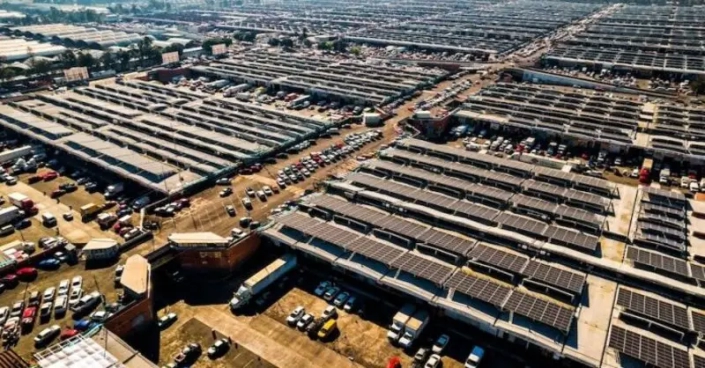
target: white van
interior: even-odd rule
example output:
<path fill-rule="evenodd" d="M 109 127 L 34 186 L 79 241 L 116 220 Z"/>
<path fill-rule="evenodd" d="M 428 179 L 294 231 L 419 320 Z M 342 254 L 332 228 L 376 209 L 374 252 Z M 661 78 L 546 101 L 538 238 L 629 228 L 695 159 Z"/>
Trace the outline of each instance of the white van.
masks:
<path fill-rule="evenodd" d="M 47 227 L 52 227 L 57 225 L 57 221 L 54 215 L 48 212 L 46 212 L 41 215 L 43 225 Z"/>

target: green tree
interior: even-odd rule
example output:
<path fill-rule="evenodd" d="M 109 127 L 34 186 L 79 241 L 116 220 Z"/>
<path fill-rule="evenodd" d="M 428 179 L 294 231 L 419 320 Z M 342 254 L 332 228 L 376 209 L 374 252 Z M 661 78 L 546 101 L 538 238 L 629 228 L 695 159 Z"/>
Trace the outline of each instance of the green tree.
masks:
<path fill-rule="evenodd" d="M 83 52 L 78 55 L 77 60 L 78 66 L 85 67 L 89 68 L 89 69 L 93 68 L 96 64 L 97 62 L 95 58 L 91 53 L 87 52 Z"/>
<path fill-rule="evenodd" d="M 12 68 L 8 67 L 4 67 L 0 68 L 0 82 L 3 83 L 17 76 L 17 72 Z"/>
<path fill-rule="evenodd" d="M 125 71 L 129 67 L 129 63 L 133 56 L 133 53 L 129 50 L 123 50 L 118 52 L 117 57 L 119 61 L 121 71 Z"/>
<path fill-rule="evenodd" d="M 280 41 L 279 39 L 275 37 L 271 37 L 268 41 L 268 44 L 273 47 L 276 47 L 280 45 Z"/>
<path fill-rule="evenodd" d="M 703 94 L 705 94 L 705 75 L 699 75 L 690 85 L 692 89 L 696 96 Z"/>
<path fill-rule="evenodd" d="M 302 41 L 304 46 L 309 48 L 313 45 L 311 41 L 307 38 Z"/>
<path fill-rule="evenodd" d="M 28 75 L 36 75 L 41 78 L 46 77 L 51 70 L 53 65 L 49 61 L 40 59 L 38 60 L 33 59 L 30 63 L 30 68 L 27 72 Z"/>
<path fill-rule="evenodd" d="M 163 52 L 165 53 L 170 52 L 178 52 L 180 56 L 183 54 L 184 46 L 178 43 L 175 43 L 164 48 Z"/>
<path fill-rule="evenodd" d="M 64 67 L 67 68 L 73 67 L 77 65 L 77 58 L 75 54 L 72 50 L 67 50 L 65 51 L 59 55 L 59 60 Z"/>
<path fill-rule="evenodd" d="M 291 38 L 287 37 L 286 37 L 280 40 L 280 42 L 281 46 L 287 49 L 289 49 L 293 48 L 294 44 Z"/>
<path fill-rule="evenodd" d="M 102 56 L 101 54 L 100 60 L 99 60 L 104 69 L 115 69 L 116 63 L 115 57 L 112 53 L 105 51 Z"/>
<path fill-rule="evenodd" d="M 318 49 L 323 50 L 332 50 L 333 48 L 333 43 L 329 41 L 324 41 L 326 42 L 322 42 L 318 43 Z"/>
<path fill-rule="evenodd" d="M 144 62 L 147 58 L 148 59 L 153 48 L 152 43 L 153 45 L 153 40 L 149 37 L 144 37 L 143 39 L 139 41 L 137 47 L 140 59 L 140 60 Z"/>
<path fill-rule="evenodd" d="M 351 46 L 350 53 L 351 53 L 356 56 L 360 56 L 361 52 L 361 48 L 358 46 L 353 46 L 352 48 Z"/>

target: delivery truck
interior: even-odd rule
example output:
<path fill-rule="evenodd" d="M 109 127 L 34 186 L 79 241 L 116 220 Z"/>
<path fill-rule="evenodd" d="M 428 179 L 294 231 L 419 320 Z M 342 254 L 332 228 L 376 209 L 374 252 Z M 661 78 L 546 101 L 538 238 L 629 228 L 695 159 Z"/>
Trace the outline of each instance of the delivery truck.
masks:
<path fill-rule="evenodd" d="M 416 310 L 416 306 L 410 303 L 408 303 L 403 305 L 401 309 L 395 315 L 391 324 L 390 329 L 387 334 L 387 338 L 392 342 L 396 342 L 400 337 L 406 324 Z"/>
<path fill-rule="evenodd" d="M 14 206 L 4 208 L 0 209 L 0 226 L 3 226 L 7 224 L 12 223 L 18 219 L 21 216 L 20 209 Z"/>
<path fill-rule="evenodd" d="M 87 221 L 91 219 L 100 212 L 103 208 L 102 206 L 99 206 L 94 203 L 90 203 L 80 207 L 80 214 L 83 221 Z"/>
<path fill-rule="evenodd" d="M 27 196 L 20 193 L 15 192 L 8 195 L 8 200 L 9 198 L 10 203 L 18 208 L 26 211 L 31 210 L 34 206 L 33 201 Z"/>
<path fill-rule="evenodd" d="M 243 282 L 235 293 L 229 304 L 232 311 L 234 311 L 243 307 L 254 297 L 296 266 L 297 260 L 294 255 L 287 254 L 277 259 L 267 266 Z"/>
<path fill-rule="evenodd" d="M 23 146 L 21 147 L 0 152 L 0 164 L 2 164 L 14 161 L 14 160 L 28 156 L 32 153 L 34 147 L 30 146 Z"/>
<path fill-rule="evenodd" d="M 428 324 L 429 320 L 429 313 L 425 310 L 417 310 L 407 322 L 405 325 L 403 334 L 399 340 L 399 345 L 405 349 L 407 349 L 411 347 L 418 337 L 421 334 Z"/>

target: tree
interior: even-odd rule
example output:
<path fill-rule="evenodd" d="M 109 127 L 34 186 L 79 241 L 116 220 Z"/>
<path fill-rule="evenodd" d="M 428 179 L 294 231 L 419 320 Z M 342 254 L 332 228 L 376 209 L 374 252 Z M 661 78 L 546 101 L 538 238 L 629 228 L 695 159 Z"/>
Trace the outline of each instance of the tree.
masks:
<path fill-rule="evenodd" d="M 275 37 L 271 37 L 268 41 L 268 44 L 273 47 L 276 47 L 280 45 L 280 41 L 279 39 Z"/>
<path fill-rule="evenodd" d="M 59 60 L 64 67 L 67 68 L 73 67 L 77 65 L 77 58 L 75 54 L 72 50 L 67 50 L 60 54 L 59 56 Z"/>
<path fill-rule="evenodd" d="M 304 46 L 309 48 L 313 45 L 311 41 L 307 38 L 302 41 Z"/>
<path fill-rule="evenodd" d="M 167 53 L 168 52 L 178 52 L 180 56 L 183 54 L 184 46 L 178 43 L 175 43 L 164 48 L 163 52 Z"/>
<path fill-rule="evenodd" d="M 3 67 L 1 68 L 0 69 L 0 82 L 4 83 L 5 82 L 17 76 L 17 72 L 12 68 L 8 67 Z"/>
<path fill-rule="evenodd" d="M 329 41 L 324 41 L 326 42 L 322 42 L 318 43 L 318 49 L 323 50 L 332 50 L 333 48 L 333 43 Z"/>
<path fill-rule="evenodd" d="M 79 54 L 77 58 L 77 62 L 78 66 L 89 68 L 89 69 L 94 67 L 95 66 L 97 62 L 94 56 L 89 52 L 83 52 Z"/>
<path fill-rule="evenodd" d="M 116 61 L 114 57 L 114 55 L 107 51 L 102 54 L 99 60 L 104 69 L 115 69 Z"/>
<path fill-rule="evenodd" d="M 699 75 L 697 79 L 696 79 L 691 83 L 691 87 L 696 96 L 701 94 L 705 94 L 705 75 Z"/>
<path fill-rule="evenodd" d="M 149 37 L 144 37 L 143 39 L 138 42 L 138 46 L 137 46 L 140 59 L 141 60 L 143 61 L 149 58 L 151 52 L 153 48 L 152 44 L 153 42 L 151 38 Z"/>
<path fill-rule="evenodd" d="M 294 44 L 291 38 L 287 37 L 286 37 L 280 40 L 280 42 L 281 46 L 287 49 L 289 49 L 293 48 Z"/>
<path fill-rule="evenodd" d="M 41 77 L 45 77 L 51 70 L 52 66 L 50 61 L 39 59 L 40 60 L 33 59 L 30 63 L 30 68 L 27 74 L 30 75 L 37 75 Z"/>
<path fill-rule="evenodd" d="M 351 46 L 350 53 L 351 53 L 356 56 L 360 56 L 361 52 L 361 48 L 358 46 L 353 46 L 352 48 Z"/>
<path fill-rule="evenodd" d="M 120 64 L 120 68 L 123 72 L 124 71 L 129 67 L 129 63 L 133 56 L 131 51 L 129 50 L 121 50 L 123 51 L 119 51 L 117 56 Z"/>
<path fill-rule="evenodd" d="M 307 39 L 308 35 L 307 37 L 307 28 L 305 27 L 303 27 L 302 32 L 299 37 L 300 37 L 300 41 L 301 40 Z"/>

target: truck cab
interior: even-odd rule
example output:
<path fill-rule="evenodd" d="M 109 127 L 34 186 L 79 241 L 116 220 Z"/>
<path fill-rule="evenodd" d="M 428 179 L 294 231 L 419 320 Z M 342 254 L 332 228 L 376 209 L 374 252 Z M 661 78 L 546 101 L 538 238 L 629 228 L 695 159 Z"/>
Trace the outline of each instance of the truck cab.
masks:
<path fill-rule="evenodd" d="M 428 324 L 429 318 L 429 313 L 425 310 L 417 310 L 408 321 L 404 327 L 404 331 L 399 341 L 399 345 L 406 349 L 410 348 L 418 337 L 423 331 Z"/>
<path fill-rule="evenodd" d="M 413 304 L 407 303 L 397 312 L 393 318 L 392 323 L 389 330 L 387 334 L 387 338 L 392 342 L 396 342 L 401 336 L 403 332 L 404 327 L 411 317 L 416 310 L 416 308 Z"/>
<path fill-rule="evenodd" d="M 483 348 L 479 346 L 475 346 L 468 357 L 465 362 L 464 368 L 478 368 L 485 354 L 485 352 Z"/>

